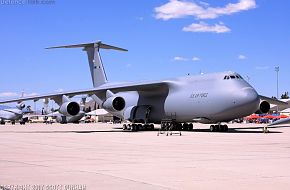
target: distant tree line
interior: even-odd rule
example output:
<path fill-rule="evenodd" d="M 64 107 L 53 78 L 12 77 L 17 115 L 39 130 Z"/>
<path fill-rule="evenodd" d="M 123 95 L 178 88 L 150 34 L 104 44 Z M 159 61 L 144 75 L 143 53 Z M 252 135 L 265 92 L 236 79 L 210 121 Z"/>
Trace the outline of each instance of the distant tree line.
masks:
<path fill-rule="evenodd" d="M 286 92 L 281 95 L 281 99 L 289 99 L 289 94 L 290 93 Z M 278 99 L 274 96 L 272 96 L 272 99 Z"/>
<path fill-rule="evenodd" d="M 289 94 L 290 93 L 286 92 L 285 93 L 281 95 L 281 99 L 289 99 Z"/>

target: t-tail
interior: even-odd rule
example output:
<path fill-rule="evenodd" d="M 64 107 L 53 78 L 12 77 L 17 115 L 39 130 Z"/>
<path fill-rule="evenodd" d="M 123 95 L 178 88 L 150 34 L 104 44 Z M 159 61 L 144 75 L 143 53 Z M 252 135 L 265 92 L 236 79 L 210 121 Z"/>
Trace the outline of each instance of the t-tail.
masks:
<path fill-rule="evenodd" d="M 58 46 L 46 48 L 46 49 L 63 48 L 83 48 L 83 50 L 87 52 L 88 59 L 93 85 L 95 87 L 97 87 L 108 82 L 104 67 L 102 61 L 101 56 L 99 50 L 102 49 L 110 49 L 122 51 L 128 51 L 128 50 L 121 48 L 105 44 L 100 41 L 96 41 L 98 42 L 90 43 L 78 44 L 62 46 Z"/>

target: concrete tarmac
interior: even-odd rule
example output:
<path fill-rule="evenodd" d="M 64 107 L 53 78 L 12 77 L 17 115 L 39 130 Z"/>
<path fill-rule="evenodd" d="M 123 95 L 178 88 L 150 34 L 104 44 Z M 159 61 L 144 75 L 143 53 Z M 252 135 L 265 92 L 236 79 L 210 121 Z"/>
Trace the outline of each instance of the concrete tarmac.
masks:
<path fill-rule="evenodd" d="M 102 189 L 116 189 L 121 190 L 136 189 L 140 190 L 187 189 L 261 189 L 265 190 L 270 189 L 288 190 L 290 186 L 290 127 L 272 128 L 268 134 L 264 134 L 261 129 L 262 125 L 248 124 L 230 124 L 229 128 L 237 128 L 226 133 L 212 133 L 207 130 L 209 125 L 196 124 L 194 132 L 182 132 L 182 136 L 176 135 L 169 136 L 163 135 L 157 136 L 157 131 L 131 132 L 122 132 L 121 125 L 105 124 L 72 124 L 62 125 L 28 124 L 24 126 L 18 125 L 14 126 L 8 125 L 0 126 L 0 185 L 4 189 L 31 189 L 60 190 L 85 189 L 89 190 Z"/>

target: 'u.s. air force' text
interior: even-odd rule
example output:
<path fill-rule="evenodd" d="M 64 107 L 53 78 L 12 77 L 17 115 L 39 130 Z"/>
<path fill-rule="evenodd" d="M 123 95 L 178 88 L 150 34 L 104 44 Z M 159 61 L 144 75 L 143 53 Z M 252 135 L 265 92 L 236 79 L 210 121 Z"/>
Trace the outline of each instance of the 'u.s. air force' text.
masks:
<path fill-rule="evenodd" d="M 188 98 L 207 98 L 208 97 L 208 93 L 194 93 L 190 94 L 190 97 Z"/>

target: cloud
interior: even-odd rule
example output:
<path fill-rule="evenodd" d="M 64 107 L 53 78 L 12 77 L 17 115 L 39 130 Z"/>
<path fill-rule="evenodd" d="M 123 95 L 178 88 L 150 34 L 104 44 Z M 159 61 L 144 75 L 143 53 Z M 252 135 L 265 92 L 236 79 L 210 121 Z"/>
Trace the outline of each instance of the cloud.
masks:
<path fill-rule="evenodd" d="M 210 7 L 209 3 L 199 2 L 200 3 L 186 1 L 174 0 L 170 0 L 169 2 L 154 9 L 156 14 L 155 17 L 157 19 L 167 20 L 171 19 L 182 18 L 189 16 L 192 16 L 196 18 L 194 19 L 214 19 L 224 15 L 230 15 L 238 12 L 245 11 L 251 9 L 256 8 L 256 1 L 254 0 L 241 0 L 237 3 L 230 3 L 226 5 L 223 7 Z"/>
<path fill-rule="evenodd" d="M 183 57 L 177 56 L 173 58 L 173 61 L 200 61 L 200 58 L 195 56 L 190 59 L 185 57 Z"/>
<path fill-rule="evenodd" d="M 59 89 L 54 90 L 55 92 L 60 93 L 64 91 L 65 90 L 61 88 L 57 88 Z"/>
<path fill-rule="evenodd" d="M 259 70 L 267 70 L 271 67 L 267 66 L 256 66 L 256 69 Z"/>
<path fill-rule="evenodd" d="M 219 24 L 211 25 L 208 24 L 204 22 L 199 22 L 201 23 L 194 23 L 190 25 L 183 28 L 182 30 L 186 32 L 207 32 L 220 33 L 224 33 L 229 32 L 232 30 L 226 26 L 221 22 Z"/>
<path fill-rule="evenodd" d="M 23 93 L 7 92 L 2 92 L 4 93 L 0 93 L 0 97 L 4 98 L 13 97 L 21 97 L 22 95 L 23 94 L 24 97 L 31 96 L 35 96 L 40 94 L 36 93 Z"/>
<path fill-rule="evenodd" d="M 24 93 L 23 95 L 24 97 L 29 96 L 36 96 L 40 94 L 34 92 L 32 93 Z"/>
<path fill-rule="evenodd" d="M 240 54 L 238 57 L 238 59 L 243 60 L 247 58 L 245 55 Z"/>
<path fill-rule="evenodd" d="M 188 61 L 188 58 L 177 56 L 172 59 L 175 61 Z"/>
<path fill-rule="evenodd" d="M 209 7 L 211 5 L 209 3 L 201 1 L 199 1 L 199 4 L 204 6 L 205 7 Z"/>
<path fill-rule="evenodd" d="M 2 92 L 1 94 L 0 92 L 0 97 L 13 97 L 20 96 L 16 93 L 14 92 Z"/>
<path fill-rule="evenodd" d="M 144 17 L 136 17 L 137 20 L 142 21 L 144 20 Z"/>

